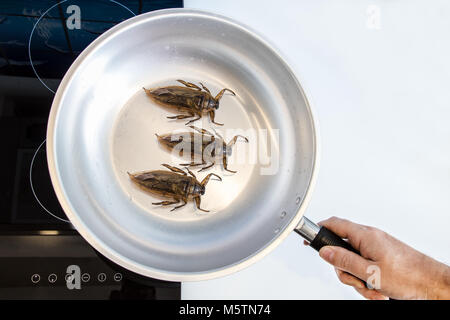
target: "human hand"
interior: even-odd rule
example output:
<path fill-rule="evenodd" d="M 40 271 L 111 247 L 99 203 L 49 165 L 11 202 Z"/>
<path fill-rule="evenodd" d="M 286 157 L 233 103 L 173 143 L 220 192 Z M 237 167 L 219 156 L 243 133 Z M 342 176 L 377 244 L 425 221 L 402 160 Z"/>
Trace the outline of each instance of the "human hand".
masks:
<path fill-rule="evenodd" d="M 363 296 L 368 299 L 384 299 L 388 297 L 396 299 L 450 299 L 450 267 L 431 258 L 421 253 L 382 231 L 375 228 L 357 224 L 340 218 L 333 217 L 319 223 L 348 241 L 354 248 L 360 252 L 361 256 L 340 247 L 332 246 L 324 246 L 319 252 L 321 257 L 334 266 L 339 280 L 344 284 L 352 286 Z M 375 289 L 368 289 L 363 281 L 367 282 Z"/>

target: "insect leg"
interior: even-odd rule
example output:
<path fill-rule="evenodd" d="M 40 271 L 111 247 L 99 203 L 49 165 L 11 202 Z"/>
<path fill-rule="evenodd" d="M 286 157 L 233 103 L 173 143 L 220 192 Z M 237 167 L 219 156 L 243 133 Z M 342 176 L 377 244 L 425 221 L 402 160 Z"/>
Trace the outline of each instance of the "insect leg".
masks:
<path fill-rule="evenodd" d="M 186 205 L 187 203 L 186 199 L 182 199 L 182 200 L 184 203 L 171 209 L 170 212 L 171 212 L 182 207 Z"/>
<path fill-rule="evenodd" d="M 202 209 L 200 208 L 201 200 L 200 196 L 196 197 L 195 196 L 194 200 L 197 208 L 202 211 L 207 212 L 209 212 L 209 210 Z"/>
<path fill-rule="evenodd" d="M 245 141 L 246 142 L 248 143 L 248 139 L 245 137 L 241 135 L 237 135 L 227 144 L 227 148 L 229 148 L 233 146 L 236 142 L 239 137 L 243 138 Z"/>
<path fill-rule="evenodd" d="M 194 117 L 194 114 L 190 114 L 188 115 L 183 115 L 171 116 L 167 116 L 168 119 L 183 119 L 190 118 Z"/>
<path fill-rule="evenodd" d="M 206 87 L 200 82 L 200 84 L 205 91 L 210 94 L 211 94 L 210 90 Z"/>
<path fill-rule="evenodd" d="M 198 116 L 198 117 L 187 122 L 185 125 L 187 125 L 200 119 L 201 119 L 201 116 Z"/>
<path fill-rule="evenodd" d="M 219 125 L 223 125 L 222 123 L 218 123 L 214 121 L 215 116 L 215 112 L 216 111 L 213 110 L 209 111 L 210 118 L 212 123 Z"/>
<path fill-rule="evenodd" d="M 231 90 L 227 88 L 225 88 L 221 90 L 214 99 L 217 101 L 219 101 L 222 97 L 225 91 L 227 91 L 231 93 L 235 96 L 236 94 Z"/>
<path fill-rule="evenodd" d="M 164 201 L 152 203 L 154 205 L 158 205 L 165 206 L 173 204 L 176 204 L 180 202 L 180 200 L 178 199 L 176 199 L 172 201 Z"/>
<path fill-rule="evenodd" d="M 216 162 L 212 162 L 211 164 L 207 166 L 202 168 L 203 169 L 198 170 L 198 172 L 201 172 L 212 167 L 215 163 Z"/>
<path fill-rule="evenodd" d="M 190 88 L 194 88 L 200 91 L 202 90 L 201 88 L 194 84 L 189 82 L 187 82 L 183 80 L 177 80 L 177 82 L 179 82 L 186 86 Z"/>
<path fill-rule="evenodd" d="M 205 162 L 199 163 L 192 162 L 190 163 L 182 163 L 178 165 L 183 166 L 192 166 L 190 167 L 194 166 L 197 166 L 205 164 Z"/>
<path fill-rule="evenodd" d="M 206 134 L 213 136 L 215 135 L 210 132 L 202 128 L 201 130 L 200 128 L 193 126 L 188 126 L 191 128 L 199 132 L 199 133 Z"/>
<path fill-rule="evenodd" d="M 223 164 L 224 170 L 228 171 L 229 172 L 235 173 L 238 171 L 229 170 L 227 167 L 227 157 L 225 154 L 223 157 Z"/>
<path fill-rule="evenodd" d="M 162 166 L 163 166 L 174 172 L 179 173 L 185 175 L 187 175 L 187 173 L 182 170 L 182 169 L 168 165 L 169 164 L 162 164 Z"/>
<path fill-rule="evenodd" d="M 202 186 L 206 186 L 206 185 L 209 181 L 211 176 L 215 176 L 215 177 L 219 178 L 219 181 L 222 181 L 221 177 L 216 174 L 212 173 L 208 174 L 202 181 L 201 184 Z"/>
<path fill-rule="evenodd" d="M 196 179 L 197 179 L 193 172 L 191 171 L 187 168 L 186 169 L 190 175 Z"/>
<path fill-rule="evenodd" d="M 193 167 L 194 166 L 198 166 L 206 164 L 206 162 L 204 161 L 200 163 L 197 163 L 193 162 L 187 163 L 178 164 L 181 166 L 189 166 Z"/>

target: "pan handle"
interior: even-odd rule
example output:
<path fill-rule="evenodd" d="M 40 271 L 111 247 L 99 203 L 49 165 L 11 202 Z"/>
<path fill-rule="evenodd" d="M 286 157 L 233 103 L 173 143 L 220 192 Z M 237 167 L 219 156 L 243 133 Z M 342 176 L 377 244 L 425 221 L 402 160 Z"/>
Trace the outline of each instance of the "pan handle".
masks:
<path fill-rule="evenodd" d="M 307 218 L 302 216 L 302 219 L 295 229 L 295 233 L 296 232 L 309 242 L 311 247 L 318 251 L 324 246 L 330 245 L 342 247 L 355 253 L 359 255 L 361 254 L 355 249 L 347 242 L 333 232 L 323 226 L 321 227 L 316 224 Z"/>
<path fill-rule="evenodd" d="M 359 255 L 361 253 L 355 249 L 347 242 L 333 232 L 328 229 L 324 227 L 319 226 L 307 218 L 303 216 L 300 222 L 295 229 L 295 232 L 300 235 L 309 242 L 311 247 L 318 251 L 324 246 L 330 245 L 342 247 Z M 365 281 L 364 280 L 365 285 L 370 288 Z M 391 300 L 395 299 L 389 298 Z"/>

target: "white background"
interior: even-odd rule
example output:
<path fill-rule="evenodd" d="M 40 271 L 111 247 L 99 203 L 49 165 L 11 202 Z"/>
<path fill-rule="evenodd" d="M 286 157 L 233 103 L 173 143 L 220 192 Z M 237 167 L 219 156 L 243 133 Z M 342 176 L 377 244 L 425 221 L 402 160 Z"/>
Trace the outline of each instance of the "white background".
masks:
<path fill-rule="evenodd" d="M 419 250 L 446 263 L 450 262 L 450 13 L 450 2 L 446 0 L 377 0 L 325 0 L 229 1 L 185 0 L 185 7 L 203 9 L 231 17 L 255 29 L 277 47 L 290 63 L 314 105 L 319 124 L 322 152 L 317 186 L 305 215 L 317 222 L 332 215 L 338 216 L 383 229 Z M 318 256 L 314 250 L 303 246 L 299 236 L 292 234 L 268 256 L 252 266 L 236 274 L 215 280 L 182 284 L 183 299 L 352 299 L 360 297 L 353 289 L 338 282 L 333 269 Z"/>

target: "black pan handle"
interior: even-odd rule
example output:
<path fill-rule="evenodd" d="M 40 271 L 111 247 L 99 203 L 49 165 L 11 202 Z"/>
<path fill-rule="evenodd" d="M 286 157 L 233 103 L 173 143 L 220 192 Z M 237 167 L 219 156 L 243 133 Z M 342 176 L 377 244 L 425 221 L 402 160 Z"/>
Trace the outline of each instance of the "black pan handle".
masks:
<path fill-rule="evenodd" d="M 342 247 L 359 255 L 361 254 L 355 249 L 347 242 L 345 241 L 333 232 L 326 228 L 322 226 L 319 231 L 319 232 L 310 244 L 311 247 L 318 251 L 324 246 L 330 245 L 331 246 L 337 246 Z"/>
<path fill-rule="evenodd" d="M 330 245 L 331 246 L 337 246 L 342 247 L 355 253 L 359 255 L 361 254 L 355 249 L 347 242 L 333 232 L 328 229 L 324 227 L 320 227 L 304 216 L 296 228 L 295 231 L 299 234 L 309 242 L 311 247 L 318 251 L 324 246 Z"/>
<path fill-rule="evenodd" d="M 311 247 L 318 251 L 324 246 L 330 245 L 331 246 L 337 246 L 342 247 L 359 255 L 361 254 L 355 249 L 347 242 L 330 230 L 324 227 L 319 226 L 307 218 L 302 216 L 302 219 L 294 231 L 296 232 L 309 242 Z M 366 282 L 363 280 L 366 285 L 367 286 Z"/>
<path fill-rule="evenodd" d="M 330 230 L 324 227 L 319 226 L 307 218 L 302 216 L 302 219 L 294 231 L 297 233 L 309 242 L 311 247 L 318 251 L 324 246 L 330 245 L 331 246 L 337 246 L 342 247 L 359 255 L 361 254 L 347 242 Z M 367 288 L 367 283 L 363 280 L 362 280 L 366 286 Z M 393 300 L 392 297 L 388 299 Z"/>

